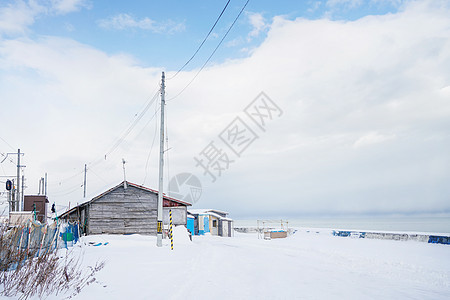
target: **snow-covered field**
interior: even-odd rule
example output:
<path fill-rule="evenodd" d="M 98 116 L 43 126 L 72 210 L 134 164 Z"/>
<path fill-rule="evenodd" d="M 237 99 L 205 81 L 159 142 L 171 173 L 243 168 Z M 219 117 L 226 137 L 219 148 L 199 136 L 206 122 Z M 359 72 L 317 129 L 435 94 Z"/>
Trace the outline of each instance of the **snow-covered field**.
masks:
<path fill-rule="evenodd" d="M 84 237 L 81 243 L 71 249 L 73 255 L 83 253 L 83 264 L 87 266 L 104 259 L 106 266 L 96 276 L 97 281 L 84 289 L 74 299 L 450 299 L 450 246 L 410 241 L 406 242 L 335 237 L 324 231 L 317 233 L 300 230 L 286 239 L 268 240 L 257 239 L 257 234 L 237 234 L 232 238 L 226 238 L 210 236 L 194 237 L 193 242 L 189 241 L 184 228 L 180 227 L 175 229 L 174 250 L 170 251 L 169 240 L 164 240 L 164 247 L 156 248 L 156 237 L 136 235 L 105 235 Z M 89 246 L 90 241 L 109 243 L 101 246 Z M 62 299 L 60 295 L 48 299 Z"/>

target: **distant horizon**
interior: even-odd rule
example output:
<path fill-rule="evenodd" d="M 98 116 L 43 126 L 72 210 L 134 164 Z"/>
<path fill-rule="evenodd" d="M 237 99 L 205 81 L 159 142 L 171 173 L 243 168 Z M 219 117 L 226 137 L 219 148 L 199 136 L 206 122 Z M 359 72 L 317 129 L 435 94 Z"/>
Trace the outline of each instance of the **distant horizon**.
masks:
<path fill-rule="evenodd" d="M 437 212 L 425 213 L 421 212 L 413 213 L 387 213 L 373 214 L 369 213 L 365 214 L 364 213 L 358 214 L 311 214 L 307 215 L 303 214 L 293 215 L 280 217 L 280 215 L 270 216 L 246 216 L 242 217 L 240 216 L 233 218 L 236 220 L 278 220 L 301 219 L 313 219 L 315 218 L 320 219 L 333 218 L 337 219 L 342 218 L 342 219 L 361 218 L 397 218 L 410 217 L 425 218 L 429 217 L 450 218 L 450 211 L 448 212 Z"/>
<path fill-rule="evenodd" d="M 341 216 L 315 217 L 274 218 L 242 219 L 234 218 L 234 227 L 249 227 L 253 228 L 257 226 L 259 221 L 259 226 L 267 226 L 275 228 L 281 228 L 281 220 L 286 227 L 293 228 L 324 228 L 334 230 L 374 231 L 379 232 L 393 232 L 400 233 L 404 232 L 415 233 L 425 233 L 441 235 L 450 235 L 450 214 L 440 215 L 395 215 L 383 216 L 379 215 L 375 216 L 350 216 L 345 217 Z"/>

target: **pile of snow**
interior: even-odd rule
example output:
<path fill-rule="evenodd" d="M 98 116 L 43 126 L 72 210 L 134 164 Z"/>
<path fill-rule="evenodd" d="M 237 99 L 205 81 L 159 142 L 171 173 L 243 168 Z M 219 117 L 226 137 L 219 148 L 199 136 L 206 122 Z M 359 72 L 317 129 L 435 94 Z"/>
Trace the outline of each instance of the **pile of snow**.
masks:
<path fill-rule="evenodd" d="M 299 230 L 289 238 L 268 240 L 258 239 L 257 234 L 237 234 L 232 238 L 209 236 L 194 236 L 191 243 L 184 227 L 174 227 L 174 250 L 170 251 L 170 239 L 163 239 L 163 247 L 156 247 L 156 237 L 139 235 L 101 235 L 84 237 L 79 245 L 74 247 L 70 255 L 82 255 L 84 267 L 92 266 L 99 261 L 106 261 L 105 268 L 95 275 L 97 281 L 82 290 L 74 299 L 211 299 L 211 294 L 216 299 L 431 299 L 450 299 L 450 246 L 410 241 L 402 241 L 345 238 L 332 236 L 329 232 Z M 65 295 L 57 295 L 47 299 L 62 299 Z M 89 242 L 103 243 L 99 246 L 90 246 Z"/>
<path fill-rule="evenodd" d="M 190 241 L 189 233 L 186 227 L 182 225 L 181 225 L 173 227 L 173 231 L 174 247 L 178 245 L 183 245 L 192 244 L 191 239 Z"/>

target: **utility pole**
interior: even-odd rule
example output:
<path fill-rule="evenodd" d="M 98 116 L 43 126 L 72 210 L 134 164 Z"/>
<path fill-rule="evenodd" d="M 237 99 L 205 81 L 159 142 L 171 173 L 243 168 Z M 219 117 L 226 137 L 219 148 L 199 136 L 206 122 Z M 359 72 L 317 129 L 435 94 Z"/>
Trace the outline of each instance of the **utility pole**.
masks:
<path fill-rule="evenodd" d="M 87 170 L 87 166 L 85 163 L 84 174 L 84 185 L 83 183 L 84 191 L 84 196 L 82 197 L 86 198 L 86 176 Z"/>
<path fill-rule="evenodd" d="M 17 185 L 16 200 L 15 211 L 16 211 L 20 210 L 18 209 L 20 198 L 20 149 L 18 149 L 17 170 L 17 178 L 16 187 Z"/>
<path fill-rule="evenodd" d="M 47 196 L 47 173 L 45 173 L 45 186 L 44 195 Z"/>
<path fill-rule="evenodd" d="M 15 206 L 15 202 L 17 189 L 15 184 L 14 179 L 12 179 L 12 183 L 13 189 L 12 187 L 11 203 L 11 207 L 10 212 L 12 211 L 16 211 Z"/>
<path fill-rule="evenodd" d="M 159 175 L 159 185 L 158 196 L 157 219 L 157 246 L 162 248 L 162 238 L 163 216 L 163 178 L 164 156 L 164 119 L 165 97 L 165 75 L 162 71 L 161 95 L 161 114 L 160 137 L 160 152 Z"/>
<path fill-rule="evenodd" d="M 18 149 L 17 153 L 6 153 L 6 155 L 2 154 L 4 157 L 0 164 L 4 162 L 7 159 L 8 155 L 18 155 L 17 164 L 17 175 L 15 184 L 14 185 L 14 180 L 10 181 L 12 182 L 12 187 L 10 203 L 10 211 L 19 211 L 21 206 L 23 207 L 23 196 L 23 189 L 25 188 L 22 188 L 22 194 L 20 191 L 20 168 L 25 166 L 20 165 L 20 156 L 25 154 L 20 152 L 20 149 Z M 11 176 L 6 176 L 9 177 Z"/>
<path fill-rule="evenodd" d="M 24 211 L 24 195 L 25 183 L 24 185 L 25 179 L 23 174 L 22 177 L 22 181 L 21 196 L 20 207 L 20 211 Z"/>

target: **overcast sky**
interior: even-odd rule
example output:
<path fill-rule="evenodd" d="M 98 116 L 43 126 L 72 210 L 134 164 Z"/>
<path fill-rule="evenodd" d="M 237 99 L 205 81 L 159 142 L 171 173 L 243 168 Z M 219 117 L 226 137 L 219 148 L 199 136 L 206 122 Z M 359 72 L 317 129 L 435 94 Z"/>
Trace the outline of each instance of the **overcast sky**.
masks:
<path fill-rule="evenodd" d="M 220 209 L 231 212 L 232 217 L 291 217 L 303 215 L 450 213 L 450 1 L 354 0 L 304 1 L 250 1 L 205 68 L 198 72 L 224 36 L 247 1 L 231 0 L 222 17 L 194 59 L 174 78 L 176 72 L 194 53 L 228 1 L 143 1 L 121 2 L 77 0 L 36 0 L 32 1 L 2 1 L 0 5 L 0 157 L 21 148 L 26 180 L 25 194 L 37 194 L 39 179 L 48 173 L 48 199 L 62 209 L 92 198 L 123 181 L 122 157 L 125 161 L 127 181 L 158 189 L 159 131 L 159 88 L 162 70 L 166 72 L 166 114 L 167 134 L 165 178 L 165 193 L 169 179 L 180 173 L 193 173 L 202 183 L 202 195 L 194 207 Z M 16 156 L 10 156 L 0 165 L 1 203 L 5 202 L 5 176 L 16 176 Z M 196 160 L 206 161 L 217 150 L 217 158 L 207 174 Z M 87 166 L 87 197 L 83 198 L 83 168 Z M 256 104 L 262 118 L 251 114 Z M 261 105 L 261 91 L 267 106 Z M 224 168 L 219 175 L 217 166 Z"/>

